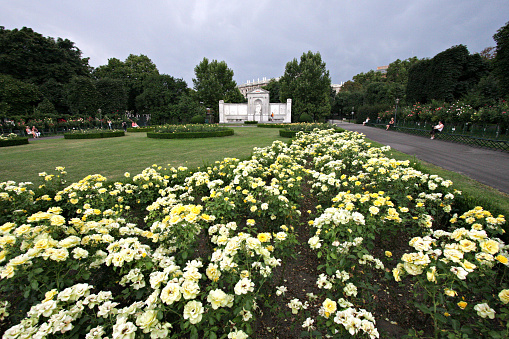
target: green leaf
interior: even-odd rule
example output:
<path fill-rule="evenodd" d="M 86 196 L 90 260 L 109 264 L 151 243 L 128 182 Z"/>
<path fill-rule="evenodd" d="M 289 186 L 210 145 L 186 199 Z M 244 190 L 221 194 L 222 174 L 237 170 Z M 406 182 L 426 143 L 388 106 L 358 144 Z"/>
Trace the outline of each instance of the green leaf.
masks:
<path fill-rule="evenodd" d="M 332 268 L 328 266 L 327 265 L 326 271 L 328 275 L 332 275 L 333 273 Z"/>

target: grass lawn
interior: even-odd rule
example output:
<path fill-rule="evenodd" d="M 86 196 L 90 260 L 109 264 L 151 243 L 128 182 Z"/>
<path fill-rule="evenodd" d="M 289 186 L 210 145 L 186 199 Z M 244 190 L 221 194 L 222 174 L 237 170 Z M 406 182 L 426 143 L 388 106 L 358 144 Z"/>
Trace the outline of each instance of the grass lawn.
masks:
<path fill-rule="evenodd" d="M 253 147 L 266 147 L 276 140 L 289 141 L 279 136 L 279 129 L 248 127 L 234 127 L 235 135 L 221 138 L 186 139 L 151 139 L 146 137 L 146 133 L 129 133 L 124 137 L 101 139 L 68 140 L 64 139 L 31 140 L 29 145 L 25 145 L 0 148 L 0 181 L 13 180 L 17 182 L 26 181 L 39 182 L 38 173 L 45 171 L 51 174 L 58 165 L 66 168 L 68 182 L 77 181 L 90 174 L 102 174 L 110 180 L 120 180 L 126 171 L 135 174 L 154 164 L 164 167 L 170 165 L 175 167 L 182 166 L 194 168 L 213 163 L 226 157 L 233 157 L 241 159 L 250 157 Z M 471 196 L 478 197 L 487 202 L 486 206 L 495 206 L 509 216 L 509 196 L 458 173 L 448 171 L 437 166 L 417 160 L 412 156 L 391 149 L 388 156 L 401 160 L 408 159 L 419 164 L 418 169 L 444 177 L 453 181 L 456 188 Z M 382 146 L 374 141 L 374 145 Z"/>
<path fill-rule="evenodd" d="M 243 159 L 250 156 L 254 147 L 262 147 L 269 146 L 274 140 L 289 140 L 279 136 L 279 129 L 248 127 L 234 128 L 235 135 L 226 137 L 193 139 L 155 139 L 147 138 L 145 133 L 129 133 L 124 137 L 100 139 L 88 139 L 68 140 L 64 139 L 30 140 L 30 145 L 25 145 L 0 148 L 0 182 L 10 180 L 39 182 L 38 173 L 45 171 L 53 174 L 56 166 L 63 166 L 68 173 L 67 182 L 77 181 L 90 174 L 101 174 L 112 180 L 119 180 L 126 171 L 132 174 L 138 174 L 144 169 L 154 164 L 165 167 L 169 164 L 174 167 L 183 166 L 194 168 L 213 163 L 226 157 L 232 157 Z"/>

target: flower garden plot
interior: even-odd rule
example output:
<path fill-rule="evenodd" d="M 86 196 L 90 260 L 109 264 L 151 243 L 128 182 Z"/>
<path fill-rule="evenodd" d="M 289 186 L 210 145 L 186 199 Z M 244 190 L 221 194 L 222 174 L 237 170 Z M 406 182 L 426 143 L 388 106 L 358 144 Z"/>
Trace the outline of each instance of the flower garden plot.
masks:
<path fill-rule="evenodd" d="M 234 135 L 234 130 L 228 128 L 215 125 L 199 124 L 190 124 L 188 125 L 167 125 L 157 128 L 152 132 L 147 133 L 147 137 L 151 138 L 162 139 L 173 139 L 196 138 L 200 138 L 221 137 Z"/>
<path fill-rule="evenodd" d="M 0 221 L 2 260 L 0 287 L 5 338 L 53 334 L 68 338 L 79 337 L 214 338 L 285 337 L 329 335 L 376 337 L 392 337 L 381 324 L 386 320 L 399 322 L 404 330 L 465 334 L 475 338 L 485 331 L 505 336 L 507 318 L 508 286 L 502 275 L 507 272 L 507 247 L 499 238 L 506 220 L 480 208 L 460 212 L 454 202 L 458 194 L 450 181 L 414 170 L 405 162 L 385 158 L 386 147 L 373 149 L 359 134 L 326 130 L 299 135 L 289 144 L 277 141 L 269 147 L 254 150 L 250 160 L 226 159 L 200 171 L 153 166 L 134 176 L 127 173 L 124 182 L 109 182 L 98 174 L 69 185 L 42 186 L 9 182 L 0 184 Z M 409 309 L 422 318 L 404 323 L 400 309 Z M 382 313 L 377 302 L 383 299 L 392 313 Z M 304 281 L 294 281 L 302 272 Z M 399 297 L 400 292 L 416 293 Z"/>

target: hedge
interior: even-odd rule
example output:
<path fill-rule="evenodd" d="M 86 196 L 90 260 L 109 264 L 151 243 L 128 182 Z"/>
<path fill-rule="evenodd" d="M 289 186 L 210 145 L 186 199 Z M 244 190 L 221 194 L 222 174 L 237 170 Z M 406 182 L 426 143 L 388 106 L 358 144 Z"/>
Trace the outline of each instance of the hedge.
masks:
<path fill-rule="evenodd" d="M 226 129 L 226 130 L 210 132 L 196 132 L 174 133 L 164 133 L 148 132 L 146 136 L 150 138 L 165 139 L 173 139 L 196 138 L 220 137 L 235 135 L 233 129 Z"/>
<path fill-rule="evenodd" d="M 261 124 L 257 124 L 257 127 L 268 128 L 284 128 L 288 126 L 290 124 L 277 124 L 269 123 L 271 124 L 263 123 Z"/>
<path fill-rule="evenodd" d="M 139 128 L 127 128 L 127 132 L 153 132 L 155 128 L 156 127 L 143 127 Z"/>
<path fill-rule="evenodd" d="M 115 131 L 111 132 L 103 132 L 81 133 L 65 133 L 64 136 L 65 139 L 88 139 L 105 138 L 118 137 L 125 136 L 125 135 L 124 131 Z"/>
<path fill-rule="evenodd" d="M 258 121 L 244 121 L 244 124 L 249 125 L 259 124 L 258 123 Z"/>
<path fill-rule="evenodd" d="M 0 147 L 4 147 L 20 145 L 29 144 L 28 138 L 26 137 L 21 137 L 17 138 L 4 140 L 0 140 Z"/>

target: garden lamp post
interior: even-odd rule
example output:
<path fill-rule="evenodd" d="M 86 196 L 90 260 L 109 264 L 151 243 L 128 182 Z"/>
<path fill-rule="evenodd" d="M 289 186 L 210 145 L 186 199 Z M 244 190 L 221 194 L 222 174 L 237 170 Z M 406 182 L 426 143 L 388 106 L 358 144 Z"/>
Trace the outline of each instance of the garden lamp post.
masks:
<path fill-rule="evenodd" d="M 354 107 L 352 107 L 351 118 L 353 121 L 354 111 Z"/>
<path fill-rule="evenodd" d="M 394 125 L 396 125 L 396 121 L 397 113 L 398 108 L 399 98 L 396 98 L 396 107 L 395 112 Z"/>

